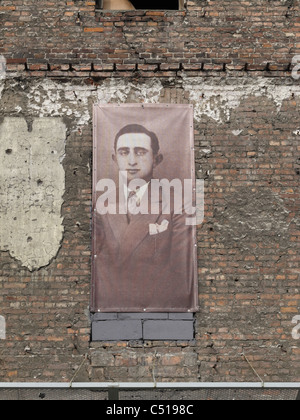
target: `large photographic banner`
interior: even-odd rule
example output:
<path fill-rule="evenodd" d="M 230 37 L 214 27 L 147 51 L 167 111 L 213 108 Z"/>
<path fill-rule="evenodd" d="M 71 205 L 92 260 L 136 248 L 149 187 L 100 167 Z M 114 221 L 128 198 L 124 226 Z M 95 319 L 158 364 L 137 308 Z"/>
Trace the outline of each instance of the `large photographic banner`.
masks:
<path fill-rule="evenodd" d="M 193 108 L 191 105 L 143 105 L 139 104 L 113 105 L 101 105 L 94 105 L 93 203 L 93 229 L 92 240 L 93 244 L 92 281 L 92 312 L 196 312 L 198 307 L 197 257 L 195 215 L 195 182 Z"/>

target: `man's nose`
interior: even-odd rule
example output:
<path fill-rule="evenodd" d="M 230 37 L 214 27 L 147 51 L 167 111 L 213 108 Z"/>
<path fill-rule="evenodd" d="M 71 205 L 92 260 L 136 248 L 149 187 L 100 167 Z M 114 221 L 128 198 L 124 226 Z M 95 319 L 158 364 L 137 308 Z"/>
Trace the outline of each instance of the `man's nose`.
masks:
<path fill-rule="evenodd" d="M 128 162 L 130 166 L 136 166 L 137 164 L 136 157 L 134 153 L 130 153 L 128 158 Z"/>

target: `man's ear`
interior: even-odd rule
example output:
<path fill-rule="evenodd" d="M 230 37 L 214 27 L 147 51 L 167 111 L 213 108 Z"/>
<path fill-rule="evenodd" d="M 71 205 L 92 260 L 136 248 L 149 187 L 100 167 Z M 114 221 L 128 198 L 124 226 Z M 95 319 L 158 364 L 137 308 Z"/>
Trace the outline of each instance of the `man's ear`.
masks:
<path fill-rule="evenodd" d="M 117 159 L 115 153 L 113 153 L 112 155 L 112 159 L 117 165 Z"/>
<path fill-rule="evenodd" d="M 154 167 L 158 166 L 163 160 L 164 159 L 162 154 L 158 154 L 155 158 L 154 163 Z"/>

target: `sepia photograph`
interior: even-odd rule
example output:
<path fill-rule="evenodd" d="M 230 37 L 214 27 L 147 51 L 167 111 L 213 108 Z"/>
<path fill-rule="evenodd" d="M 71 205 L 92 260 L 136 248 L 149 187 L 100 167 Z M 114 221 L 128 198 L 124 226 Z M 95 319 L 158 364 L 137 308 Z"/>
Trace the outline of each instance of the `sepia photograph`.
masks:
<path fill-rule="evenodd" d="M 197 306 L 196 257 L 196 246 L 195 227 L 187 223 L 190 213 L 187 203 L 192 201 L 194 197 L 188 197 L 184 190 L 188 180 L 192 182 L 195 176 L 194 168 L 193 135 L 193 110 L 192 106 L 151 105 L 114 105 L 108 106 L 96 105 L 94 109 L 95 126 L 94 139 L 94 189 L 93 250 L 93 283 L 92 304 L 94 311 L 145 312 L 182 312 L 195 311 Z"/>

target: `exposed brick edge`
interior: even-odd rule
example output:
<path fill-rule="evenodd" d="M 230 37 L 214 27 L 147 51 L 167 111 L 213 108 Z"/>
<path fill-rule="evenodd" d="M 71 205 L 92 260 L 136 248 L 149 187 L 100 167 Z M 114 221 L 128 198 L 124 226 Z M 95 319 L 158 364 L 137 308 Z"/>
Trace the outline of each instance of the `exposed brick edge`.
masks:
<path fill-rule="evenodd" d="M 26 76 L 39 77 L 98 77 L 102 78 L 115 77 L 119 75 L 123 77 L 179 77 L 185 75 L 194 76 L 209 75 L 212 71 L 213 73 L 248 72 L 256 72 L 263 73 L 274 76 L 291 76 L 291 64 L 280 65 L 276 64 L 258 65 L 244 63 L 240 64 L 222 63 L 218 64 L 210 63 L 187 64 L 183 63 L 143 64 L 116 64 L 74 63 L 50 63 L 46 62 L 40 63 L 29 63 L 26 58 L 14 58 L 12 59 L 7 59 L 6 71 L 9 73 L 25 73 Z"/>

